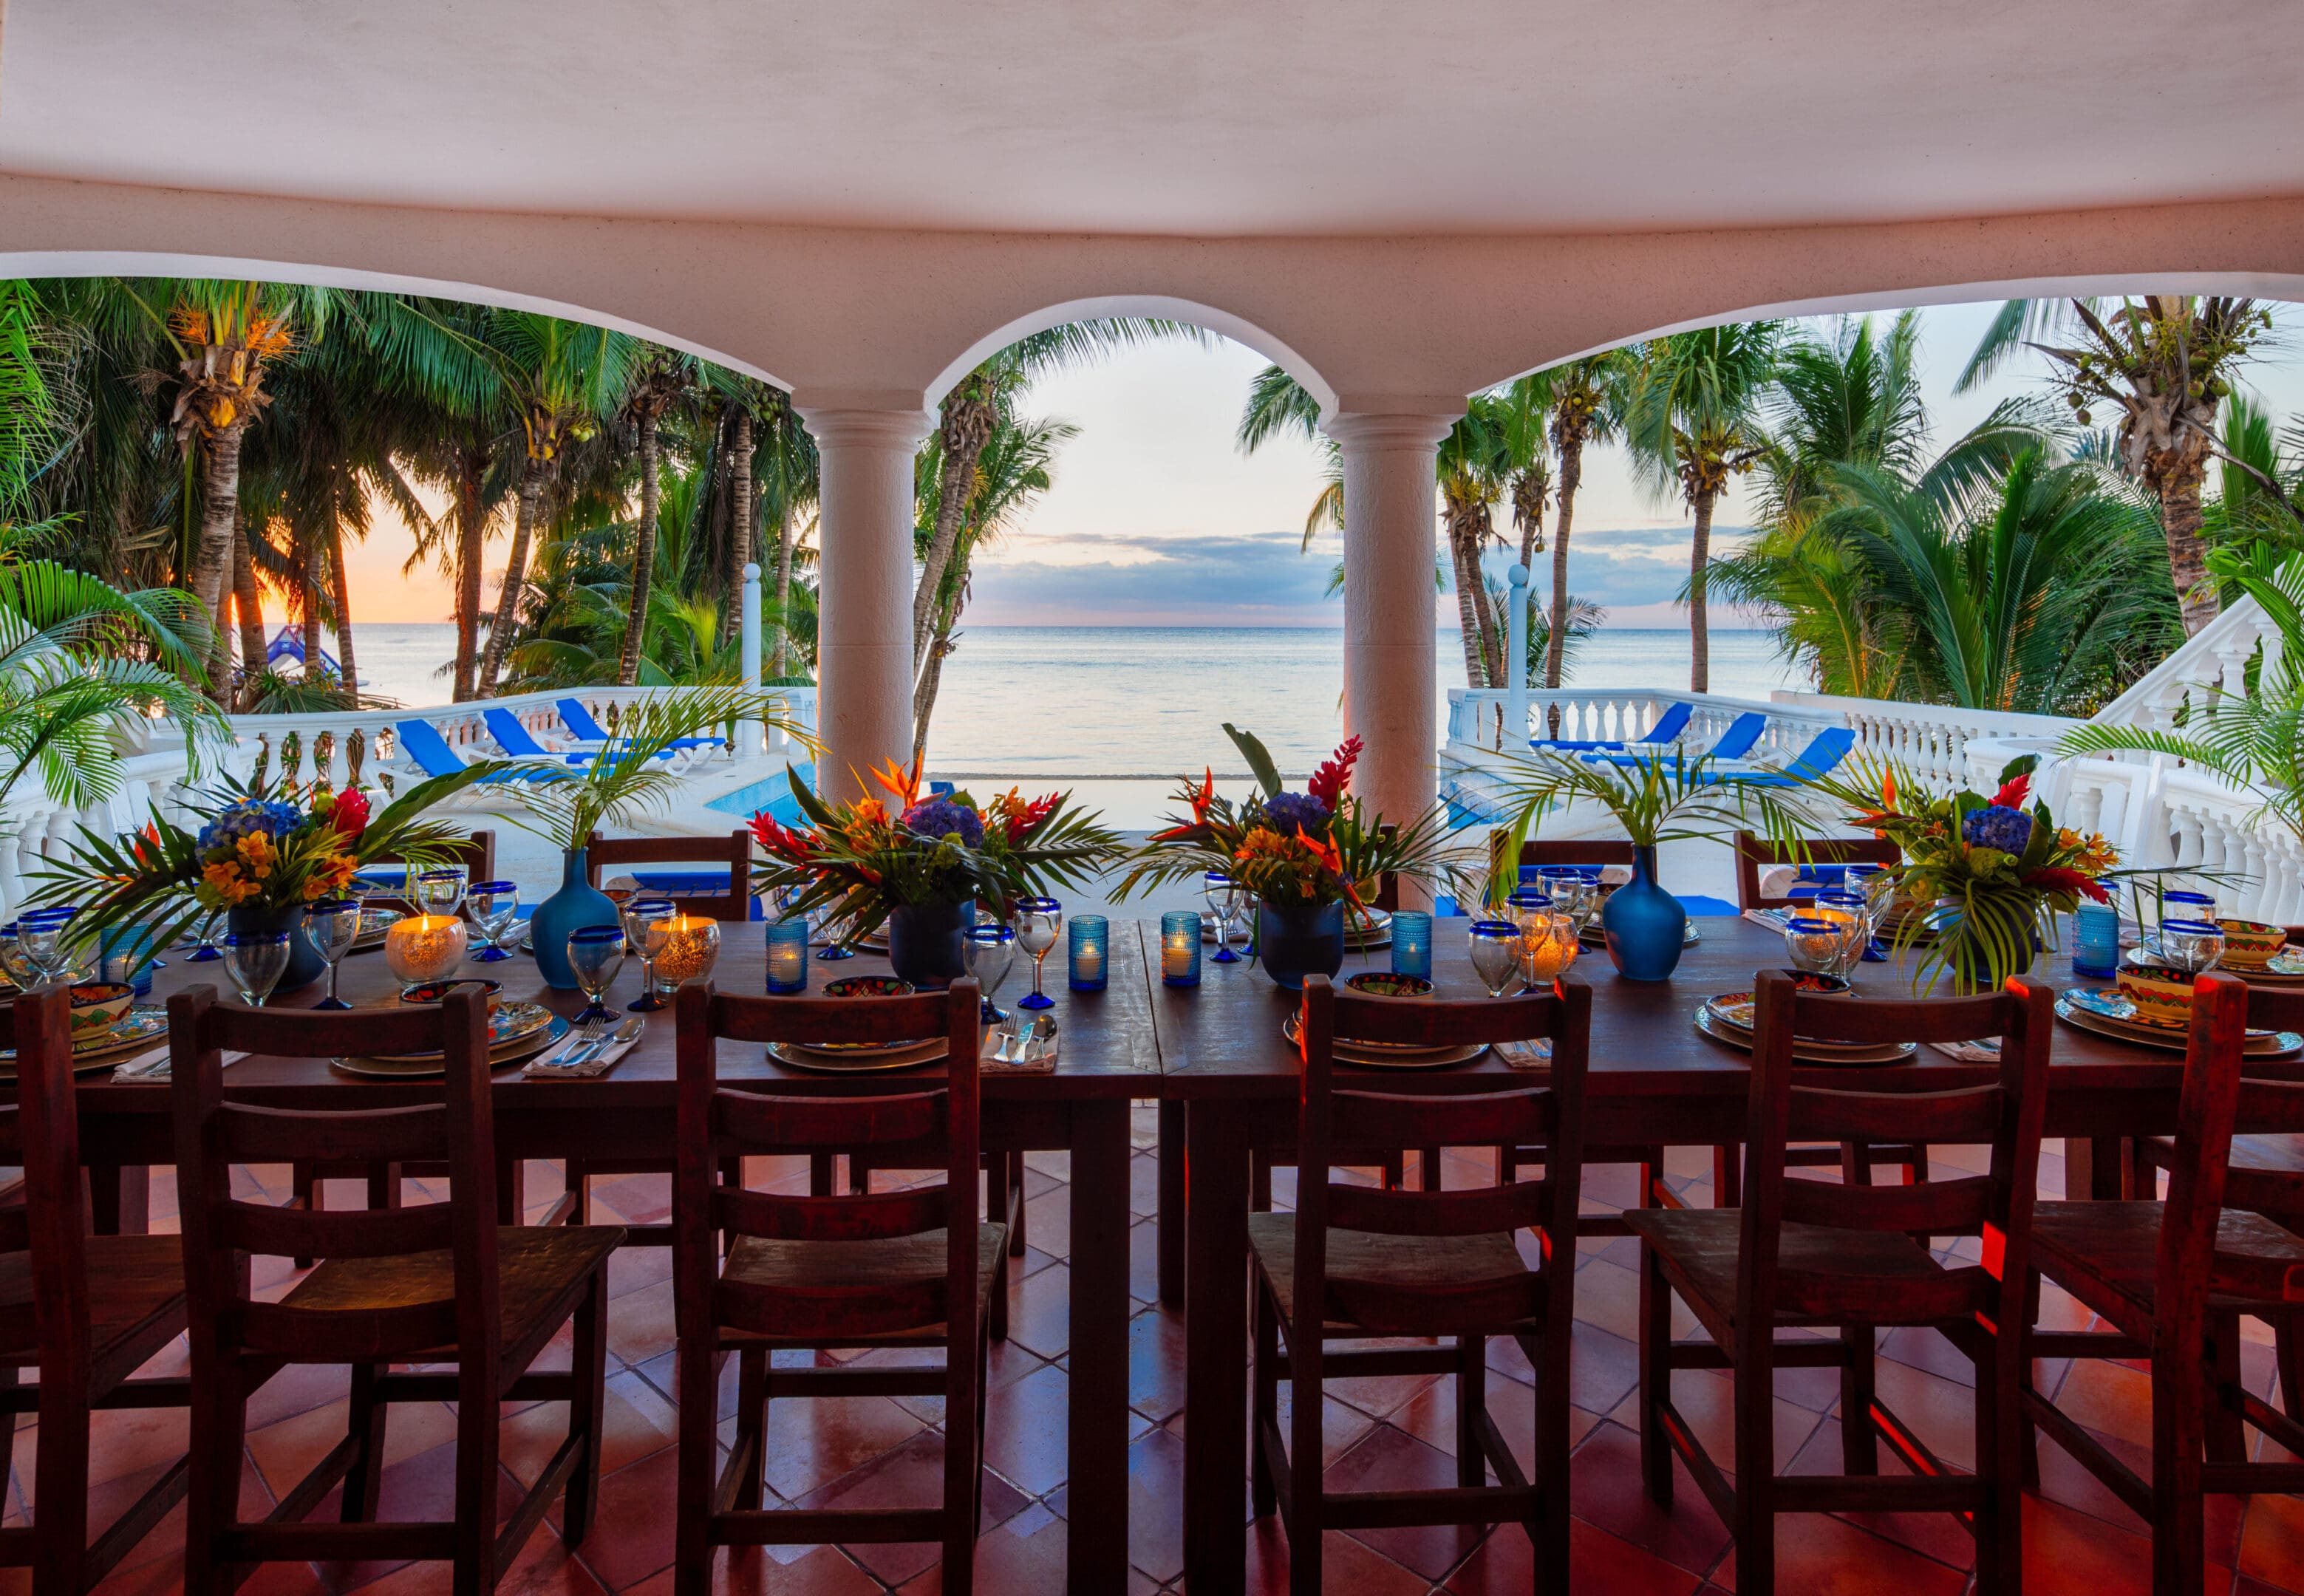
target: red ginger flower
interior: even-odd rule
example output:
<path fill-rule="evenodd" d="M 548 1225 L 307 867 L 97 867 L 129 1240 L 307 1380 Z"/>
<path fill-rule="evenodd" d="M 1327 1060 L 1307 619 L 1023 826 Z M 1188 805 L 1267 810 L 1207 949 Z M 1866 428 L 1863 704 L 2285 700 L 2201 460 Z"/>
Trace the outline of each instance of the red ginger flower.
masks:
<path fill-rule="evenodd" d="M 1353 767 L 1363 748 L 1363 739 L 1356 735 L 1339 747 L 1330 759 L 1317 767 L 1307 784 L 1307 792 L 1334 812 L 1342 796 L 1349 790 Z"/>
<path fill-rule="evenodd" d="M 750 826 L 753 837 L 772 855 L 794 863 L 803 863 L 814 857 L 815 840 L 811 834 L 785 828 L 765 811 L 754 815 Z"/>
<path fill-rule="evenodd" d="M 2029 774 L 2020 774 L 2002 786 L 1991 802 L 1995 806 L 2021 809 L 2028 801 L 2029 794 Z"/>
<path fill-rule="evenodd" d="M 2019 880 L 2024 887 L 2048 892 L 2072 892 L 2099 903 L 2111 902 L 2107 891 L 2099 882 L 2080 871 L 2064 867 L 2043 866 L 2025 872 Z"/>
<path fill-rule="evenodd" d="M 330 823 L 338 834 L 348 840 L 356 840 L 364 832 L 370 820 L 370 806 L 364 793 L 354 788 L 348 788 L 335 793 L 330 814 Z"/>

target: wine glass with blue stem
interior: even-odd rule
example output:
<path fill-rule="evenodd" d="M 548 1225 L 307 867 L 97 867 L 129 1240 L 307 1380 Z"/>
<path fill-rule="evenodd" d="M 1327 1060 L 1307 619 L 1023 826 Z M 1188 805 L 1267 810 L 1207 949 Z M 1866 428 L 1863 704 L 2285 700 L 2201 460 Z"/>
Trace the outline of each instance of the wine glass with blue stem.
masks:
<path fill-rule="evenodd" d="M 1020 1008 L 1036 1010 L 1053 1008 L 1053 1001 L 1042 991 L 1042 975 L 1046 955 L 1055 946 L 1062 922 L 1061 904 L 1052 898 L 1036 897 L 1018 899 L 1016 932 L 1019 944 L 1034 960 L 1033 991 L 1018 1002 Z"/>

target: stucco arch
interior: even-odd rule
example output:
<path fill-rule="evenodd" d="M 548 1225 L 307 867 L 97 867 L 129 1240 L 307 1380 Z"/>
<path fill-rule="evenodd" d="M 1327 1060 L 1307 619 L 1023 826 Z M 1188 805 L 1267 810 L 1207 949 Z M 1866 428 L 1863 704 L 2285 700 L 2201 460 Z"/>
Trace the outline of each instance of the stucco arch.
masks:
<path fill-rule="evenodd" d="M 1158 317 L 1191 324 L 1253 349 L 1283 368 L 1313 395 L 1325 415 L 1334 410 L 1336 392 L 1307 359 L 1280 339 L 1244 317 L 1205 303 L 1169 295 L 1124 293 L 1066 300 L 1022 315 L 982 335 L 940 371 L 927 389 L 927 403 L 932 408 L 970 370 L 995 352 L 1021 339 L 1070 322 L 1129 317 Z"/>

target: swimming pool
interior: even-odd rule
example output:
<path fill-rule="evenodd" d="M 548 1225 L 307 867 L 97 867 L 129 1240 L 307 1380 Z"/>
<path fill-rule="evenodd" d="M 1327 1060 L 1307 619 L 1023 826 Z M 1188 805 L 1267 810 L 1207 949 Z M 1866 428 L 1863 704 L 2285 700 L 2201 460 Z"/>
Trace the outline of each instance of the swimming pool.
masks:
<path fill-rule="evenodd" d="M 747 818 L 766 810 L 779 824 L 798 825 L 803 818 L 797 800 L 793 798 L 786 773 L 780 772 L 706 802 L 703 806 L 715 811 Z M 812 788 L 814 773 L 812 764 L 793 766 L 804 782 Z"/>

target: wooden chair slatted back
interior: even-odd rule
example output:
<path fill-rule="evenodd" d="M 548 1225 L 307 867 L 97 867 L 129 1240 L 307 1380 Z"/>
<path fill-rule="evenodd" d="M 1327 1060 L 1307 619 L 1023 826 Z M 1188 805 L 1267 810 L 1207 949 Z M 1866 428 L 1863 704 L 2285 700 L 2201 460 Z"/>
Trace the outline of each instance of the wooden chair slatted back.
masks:
<path fill-rule="evenodd" d="M 501 1338 L 494 1144 L 485 1001 L 473 991 L 452 991 L 441 1005 L 352 1011 L 251 1009 L 220 1001 L 213 986 L 176 993 L 169 1001 L 172 1084 L 191 1335 L 219 1358 L 281 1356 L 298 1361 L 336 1362 L 408 1358 L 443 1347 L 455 1347 L 468 1400 L 493 1400 Z M 263 1108 L 226 1102 L 220 1055 L 225 1048 L 297 1058 L 440 1050 L 445 1057 L 441 1102 L 398 1108 L 325 1110 Z M 231 1166 L 296 1158 L 377 1163 L 446 1160 L 452 1195 L 443 1203 L 398 1210 L 330 1212 L 249 1203 L 232 1196 Z M 451 1292 L 441 1296 L 435 1267 L 410 1262 L 401 1300 L 343 1308 L 264 1303 L 249 1297 L 240 1259 L 247 1254 L 360 1260 L 411 1259 L 445 1250 L 451 1254 Z"/>
<path fill-rule="evenodd" d="M 1522 842 L 1519 862 L 1523 867 L 1618 866 L 1629 867 L 1634 863 L 1634 845 L 1627 839 L 1589 839 L 1582 840 L 1532 840 Z"/>
<path fill-rule="evenodd" d="M 978 1233 L 980 992 L 975 981 L 962 979 L 941 993 L 843 1001 L 720 995 L 706 982 L 682 988 L 676 1005 L 679 1152 L 675 1173 L 675 1290 L 683 1313 L 706 1313 L 712 1326 L 802 1340 L 894 1334 L 976 1323 Z M 717 1078 L 718 1042 L 823 1043 L 899 1041 L 941 1034 L 948 1040 L 944 1082 L 921 1090 L 862 1098 L 785 1095 L 723 1087 Z M 721 1233 L 809 1247 L 897 1240 L 944 1230 L 944 1268 L 940 1274 L 863 1287 L 813 1278 L 798 1268 L 772 1281 L 724 1278 L 719 1268 Z M 902 1193 L 800 1196 L 749 1191 L 723 1178 L 724 1163 L 748 1156 L 825 1152 L 871 1150 L 876 1165 L 946 1170 L 943 1187 Z"/>
<path fill-rule="evenodd" d="M 1302 1072 L 1297 1148 L 1299 1166 L 1294 1270 L 1300 1303 L 1320 1302 L 1328 1315 L 1379 1333 L 1449 1333 L 1512 1323 L 1544 1312 L 1552 1271 L 1517 1271 L 1505 1279 L 1410 1291 L 1330 1272 L 1327 1240 L 1331 1228 L 1401 1237 L 1459 1237 L 1535 1229 L 1546 1258 L 1572 1261 L 1583 1142 L 1583 1109 L 1588 1056 L 1590 988 L 1559 981 L 1551 993 L 1502 1001 L 1455 1001 L 1372 998 L 1337 992 L 1324 976 L 1308 977 L 1300 1015 Z M 1417 1090 L 1410 1078 L 1395 1077 L 1383 1093 L 1338 1085 L 1333 1044 L 1337 1037 L 1427 1045 L 1550 1040 L 1554 1059 L 1544 1081 L 1493 1094 L 1457 1094 Z M 1544 1179 L 1468 1192 L 1387 1191 L 1332 1183 L 1327 1178 L 1334 1152 L 1349 1146 L 1353 1155 L 1443 1144 L 1503 1144 L 1540 1139 L 1549 1148 Z"/>
<path fill-rule="evenodd" d="M 86 1246 L 88 1214 L 80 1167 L 71 1048 L 69 990 L 59 985 L 19 995 L 3 1018 L 16 1051 L 17 1081 L 12 1102 L 0 1110 L 0 1136 L 4 1136 L 4 1161 L 23 1170 L 23 1203 L 0 1212 L 0 1252 L 29 1252 L 34 1292 L 28 1318 L 35 1328 L 45 1378 L 63 1378 L 65 1363 L 89 1359 L 89 1293 Z"/>
<path fill-rule="evenodd" d="M 1874 1307 L 1888 1323 L 2021 1312 L 2023 1238 L 2029 1236 L 2050 1059 L 2053 992 L 2019 979 L 2001 993 L 1913 1001 L 1801 993 L 1787 973 L 1767 970 L 1757 981 L 1753 1067 L 1749 1098 L 1738 1312 L 1740 1325 L 1769 1326 L 1779 1310 L 1862 1319 Z M 1932 1093 L 1905 1094 L 1795 1084 L 1795 1037 L 1857 1043 L 2001 1039 L 1999 1077 L 1992 1084 Z M 1986 1262 L 1977 1267 L 1944 1269 L 1935 1279 L 1884 1280 L 1851 1268 L 1793 1271 L 1779 1264 L 1780 1230 L 1788 1222 L 1841 1231 L 1983 1237 Z M 1876 1187 L 1853 1178 L 1838 1186 L 1788 1178 L 1786 1151 L 1796 1141 L 1876 1142 L 1981 1142 L 1992 1147 L 1990 1173 Z"/>
<path fill-rule="evenodd" d="M 750 918 L 750 837 L 738 828 L 723 836 L 665 836 L 609 838 L 597 832 L 590 833 L 587 849 L 588 881 L 597 889 L 610 866 L 656 864 L 725 865 L 729 871 L 729 886 L 724 892 L 649 892 L 671 899 L 682 914 L 713 918 L 724 922 L 745 922 Z"/>
<path fill-rule="evenodd" d="M 2157 1330 L 2177 1347 L 2198 1347 L 2204 1332 L 2207 1295 L 2220 1262 L 2215 1246 L 2225 1195 L 2232 1138 L 2241 1096 L 2245 1036 L 2252 1015 L 2251 989 L 2237 977 L 2210 973 L 2194 983 L 2188 1044 L 2156 1266 Z"/>
<path fill-rule="evenodd" d="M 462 840 L 446 845 L 445 852 L 451 856 L 448 863 L 464 868 L 468 883 L 496 879 L 496 838 L 493 830 L 482 829 L 469 833 Z M 365 894 L 367 901 L 399 908 L 412 915 L 423 911 L 411 895 L 384 891 Z M 402 856 L 395 850 L 387 850 L 368 860 L 370 866 L 404 863 Z M 412 895 L 413 882 L 409 882 L 409 891 Z"/>
<path fill-rule="evenodd" d="M 1786 908 L 1799 900 L 1788 896 L 1765 896 L 1760 886 L 1761 868 L 1791 864 L 1841 865 L 1864 863 L 1893 866 L 1901 862 L 1901 849 L 1893 841 L 1873 838 L 1814 840 L 1804 844 L 1804 857 L 1768 842 L 1748 832 L 1738 832 L 1734 842 L 1739 908 L 1744 910 Z"/>

